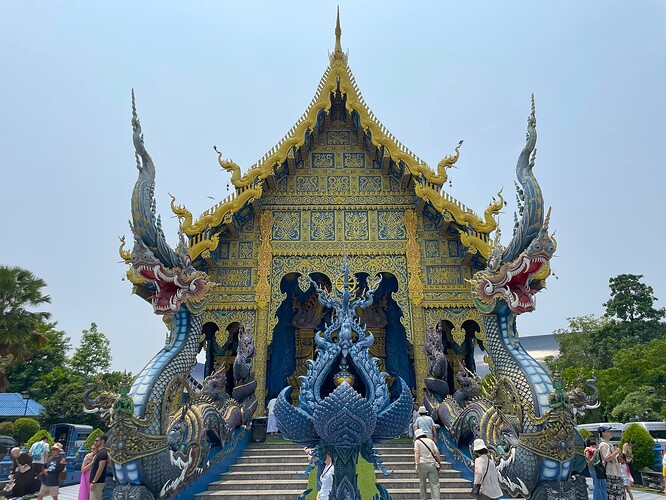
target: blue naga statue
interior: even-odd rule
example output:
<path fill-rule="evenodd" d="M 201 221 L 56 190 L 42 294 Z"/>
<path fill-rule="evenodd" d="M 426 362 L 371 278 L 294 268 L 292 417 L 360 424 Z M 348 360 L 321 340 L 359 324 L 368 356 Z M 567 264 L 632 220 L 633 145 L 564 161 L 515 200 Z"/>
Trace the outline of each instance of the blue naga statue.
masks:
<path fill-rule="evenodd" d="M 374 444 L 395 438 L 403 433 L 411 419 L 413 400 L 409 387 L 400 377 L 396 377 L 392 391 L 398 396 L 392 402 L 385 379 L 386 374 L 379 371 L 376 358 L 370 357 L 369 348 L 375 339 L 360 323 L 355 309 L 370 307 L 380 280 L 363 293 L 353 297 L 349 265 L 345 256 L 342 266 L 342 274 L 335 282 L 343 285 L 329 293 L 311 280 L 318 293 L 318 299 L 322 305 L 333 309 L 332 323 L 323 331 L 316 333 L 317 359 L 308 363 L 307 375 L 301 377 L 301 388 L 297 407 L 293 406 L 290 398 L 292 387 L 287 387 L 279 394 L 275 409 L 278 428 L 288 438 L 299 444 L 316 448 L 321 461 L 330 453 L 335 471 L 331 500 L 360 500 L 356 477 L 356 468 L 359 455 L 385 472 L 379 454 L 374 448 Z M 390 495 L 378 484 L 381 498 L 390 500 Z"/>
<path fill-rule="evenodd" d="M 135 287 L 135 292 L 151 303 L 156 314 L 163 316 L 170 330 L 163 348 L 158 351 L 129 386 L 113 398 L 104 392 L 94 401 L 86 397 L 86 409 L 111 417 L 108 447 L 113 464 L 116 486 L 113 493 L 115 499 L 147 500 L 172 496 L 225 455 L 221 450 L 225 446 L 230 447 L 240 439 L 239 426 L 249 423 L 257 405 L 255 394 L 256 382 L 251 370 L 254 353 L 254 342 L 248 326 L 240 332 L 238 353 L 233 367 L 234 387 L 231 396 L 225 392 L 226 378 L 224 370 L 207 378 L 200 393 L 195 392 L 188 378 L 200 348 L 203 310 L 212 285 L 206 273 L 194 269 L 183 237 L 175 250 L 168 245 L 155 209 L 154 189 L 155 167 L 144 145 L 143 137 L 132 94 L 132 127 L 138 175 L 132 196 L 132 220 L 130 224 L 134 237 L 134 246 L 131 254 L 121 246 L 121 255 L 131 267 L 127 275 Z M 183 407 L 182 400 L 185 389 L 189 396 L 190 402 Z"/>
<path fill-rule="evenodd" d="M 595 395 L 570 400 L 557 376 L 553 381 L 542 367 L 522 348 L 516 328 L 517 315 L 535 310 L 535 293 L 545 287 L 546 278 L 551 274 L 549 262 L 556 249 L 556 242 L 548 232 L 550 211 L 545 215 L 541 190 L 533 172 L 537 134 L 533 97 L 532 108 L 528 120 L 526 144 L 519 157 L 516 169 L 520 219 L 516 218 L 512 241 L 505 247 L 500 244 L 498 229 L 486 269 L 476 273 L 471 281 L 474 305 L 483 313 L 486 335 L 484 343 L 492 373 L 471 397 L 457 398 L 427 390 L 426 403 L 433 415 L 437 415 L 443 426 L 441 434 L 448 450 L 458 463 L 471 468 L 471 444 L 474 438 L 483 438 L 497 463 L 502 488 L 510 495 L 536 499 L 557 498 L 587 498 L 586 483 L 576 475 L 584 466 L 582 438 L 575 428 L 576 411 L 594 407 Z"/>

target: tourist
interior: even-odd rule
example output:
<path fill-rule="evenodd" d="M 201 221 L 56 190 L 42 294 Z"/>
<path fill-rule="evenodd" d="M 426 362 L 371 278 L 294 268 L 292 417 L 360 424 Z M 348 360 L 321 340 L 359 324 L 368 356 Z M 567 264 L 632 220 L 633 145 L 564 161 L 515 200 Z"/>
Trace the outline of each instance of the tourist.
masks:
<path fill-rule="evenodd" d="M 274 413 L 274 409 L 277 402 L 277 398 L 272 398 L 269 402 L 267 406 L 268 413 L 267 430 L 267 434 L 273 434 L 278 432 L 277 421 Z"/>
<path fill-rule="evenodd" d="M 634 482 L 633 478 L 629 469 L 629 464 L 627 463 L 625 454 L 621 453 L 618 458 L 619 471 L 623 481 L 623 485 L 627 495 L 629 494 L 630 500 L 634 500 L 633 494 L 631 491 L 631 487 Z"/>
<path fill-rule="evenodd" d="M 592 436 L 586 440 L 585 457 L 589 473 L 593 483 L 593 500 L 606 500 L 602 495 L 601 486 L 599 485 L 599 481 L 596 474 L 595 469 L 591 462 L 592 457 L 597 449 L 596 439 Z"/>
<path fill-rule="evenodd" d="M 97 450 L 90 469 L 90 500 L 101 500 L 106 478 L 106 466 L 108 462 L 108 454 L 106 447 L 107 436 L 103 434 L 94 439 Z"/>
<path fill-rule="evenodd" d="M 43 472 L 45 464 L 50 454 L 50 448 L 48 442 L 48 436 L 44 436 L 41 440 L 36 441 L 30 448 L 29 453 L 32 458 L 32 465 L 33 469 L 38 476 Z"/>
<path fill-rule="evenodd" d="M 58 500 L 59 488 L 59 474 L 65 470 L 66 463 L 66 459 L 64 456 L 60 456 L 63 449 L 62 445 L 57 442 L 51 447 L 51 455 L 44 465 L 44 469 L 41 474 L 43 478 L 41 487 L 38 494 L 38 500 L 42 500 L 46 496 L 51 496 L 54 500 Z"/>
<path fill-rule="evenodd" d="M 419 476 L 420 486 L 420 500 L 426 500 L 427 496 L 427 488 L 426 484 L 430 483 L 431 500 L 440 500 L 439 471 L 441 460 L 440 453 L 434 441 L 426 435 L 425 431 L 419 428 L 415 428 L 414 450 L 415 462 L 415 468 Z"/>
<path fill-rule="evenodd" d="M 90 452 L 86 454 L 82 463 L 81 469 L 82 475 L 81 473 L 80 485 L 78 495 L 78 500 L 89 500 L 90 496 L 90 472 L 94 458 L 97 452 L 97 447 L 95 443 L 92 444 Z"/>
<path fill-rule="evenodd" d="M 419 407 L 418 403 L 415 402 L 413 405 L 412 417 L 411 421 L 409 425 L 408 432 L 409 437 L 413 439 L 414 437 L 414 425 L 416 420 L 419 416 L 419 412 L 418 411 Z"/>
<path fill-rule="evenodd" d="M 32 467 L 32 457 L 26 452 L 21 452 L 19 448 L 13 448 L 10 454 L 12 461 L 12 465 L 11 474 L 7 485 L 0 495 L 9 498 L 18 498 L 36 493 L 39 491 L 41 485 L 39 481 L 35 476 L 35 473 Z"/>
<path fill-rule="evenodd" d="M 437 444 L 436 426 L 432 418 L 428 415 L 425 406 L 420 406 L 418 411 L 419 417 L 415 420 L 414 424 L 414 428 L 415 434 L 418 429 L 422 430 L 428 438 L 432 439 Z"/>
<path fill-rule="evenodd" d="M 323 470 L 320 476 L 321 485 L 319 491 L 317 495 L 317 500 L 328 500 L 333 487 L 334 473 L 334 466 L 332 462 L 332 458 L 330 454 L 327 454 L 325 461 L 325 465 Z"/>
<path fill-rule="evenodd" d="M 662 474 L 664 478 L 664 494 L 666 494 L 666 450 L 662 450 Z"/>
<path fill-rule="evenodd" d="M 605 494 L 603 498 L 610 500 L 625 500 L 626 496 L 617 458 L 621 450 L 610 443 L 612 426 L 599 426 L 598 430 L 601 440 L 598 446 L 601 460 L 605 467 L 607 479 L 599 481 L 603 492 L 605 488 Z"/>
<path fill-rule="evenodd" d="M 474 463 L 474 486 L 480 485 L 478 498 L 483 500 L 496 499 L 500 498 L 503 494 L 499 482 L 499 477 L 494 460 L 489 455 L 485 442 L 481 439 L 476 438 L 473 443 L 473 451 L 477 456 Z"/>
<path fill-rule="evenodd" d="M 626 457 L 626 462 L 629 468 L 632 477 L 637 470 L 634 467 L 634 458 L 633 449 L 636 442 L 632 439 L 628 439 L 622 447 L 622 452 Z"/>

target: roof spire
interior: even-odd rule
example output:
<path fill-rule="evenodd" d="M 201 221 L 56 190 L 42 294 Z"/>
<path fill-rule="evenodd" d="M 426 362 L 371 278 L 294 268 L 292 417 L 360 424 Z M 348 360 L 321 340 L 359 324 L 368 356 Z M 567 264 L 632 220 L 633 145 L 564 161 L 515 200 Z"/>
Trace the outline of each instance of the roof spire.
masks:
<path fill-rule="evenodd" d="M 341 32 L 339 6 L 337 6 L 336 26 L 335 31 L 335 46 L 333 54 L 329 55 L 331 63 L 335 61 L 341 61 L 346 65 L 347 59 L 347 55 L 343 53 L 341 43 Z"/>

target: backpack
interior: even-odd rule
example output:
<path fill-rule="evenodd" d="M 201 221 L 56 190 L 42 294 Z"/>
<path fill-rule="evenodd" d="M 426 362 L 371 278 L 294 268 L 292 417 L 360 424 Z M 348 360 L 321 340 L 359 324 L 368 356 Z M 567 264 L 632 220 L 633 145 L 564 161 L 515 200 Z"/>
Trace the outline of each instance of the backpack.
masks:
<path fill-rule="evenodd" d="M 34 444 L 31 454 L 34 461 L 35 459 L 39 460 L 43 458 L 43 454 L 45 450 L 44 441 L 40 441 Z"/>
<path fill-rule="evenodd" d="M 598 447 L 594 452 L 590 460 L 591 465 L 595 466 L 599 464 L 601 461 L 601 457 L 600 452 Z"/>
<path fill-rule="evenodd" d="M 590 462 L 594 468 L 597 479 L 601 480 L 605 480 L 607 477 L 606 469 L 605 465 L 601 462 L 601 456 L 599 448 L 597 448 L 591 458 Z"/>

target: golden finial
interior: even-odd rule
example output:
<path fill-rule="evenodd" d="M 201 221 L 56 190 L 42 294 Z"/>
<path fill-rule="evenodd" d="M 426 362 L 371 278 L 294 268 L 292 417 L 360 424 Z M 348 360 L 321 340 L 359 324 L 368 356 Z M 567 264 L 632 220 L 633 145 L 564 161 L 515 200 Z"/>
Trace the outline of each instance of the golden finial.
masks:
<path fill-rule="evenodd" d="M 340 20 L 339 5 L 337 8 L 336 24 L 335 33 L 335 46 L 333 54 L 328 55 L 332 64 L 335 61 L 340 61 L 346 64 L 347 60 L 347 55 L 343 53 L 341 43 L 341 29 Z"/>

